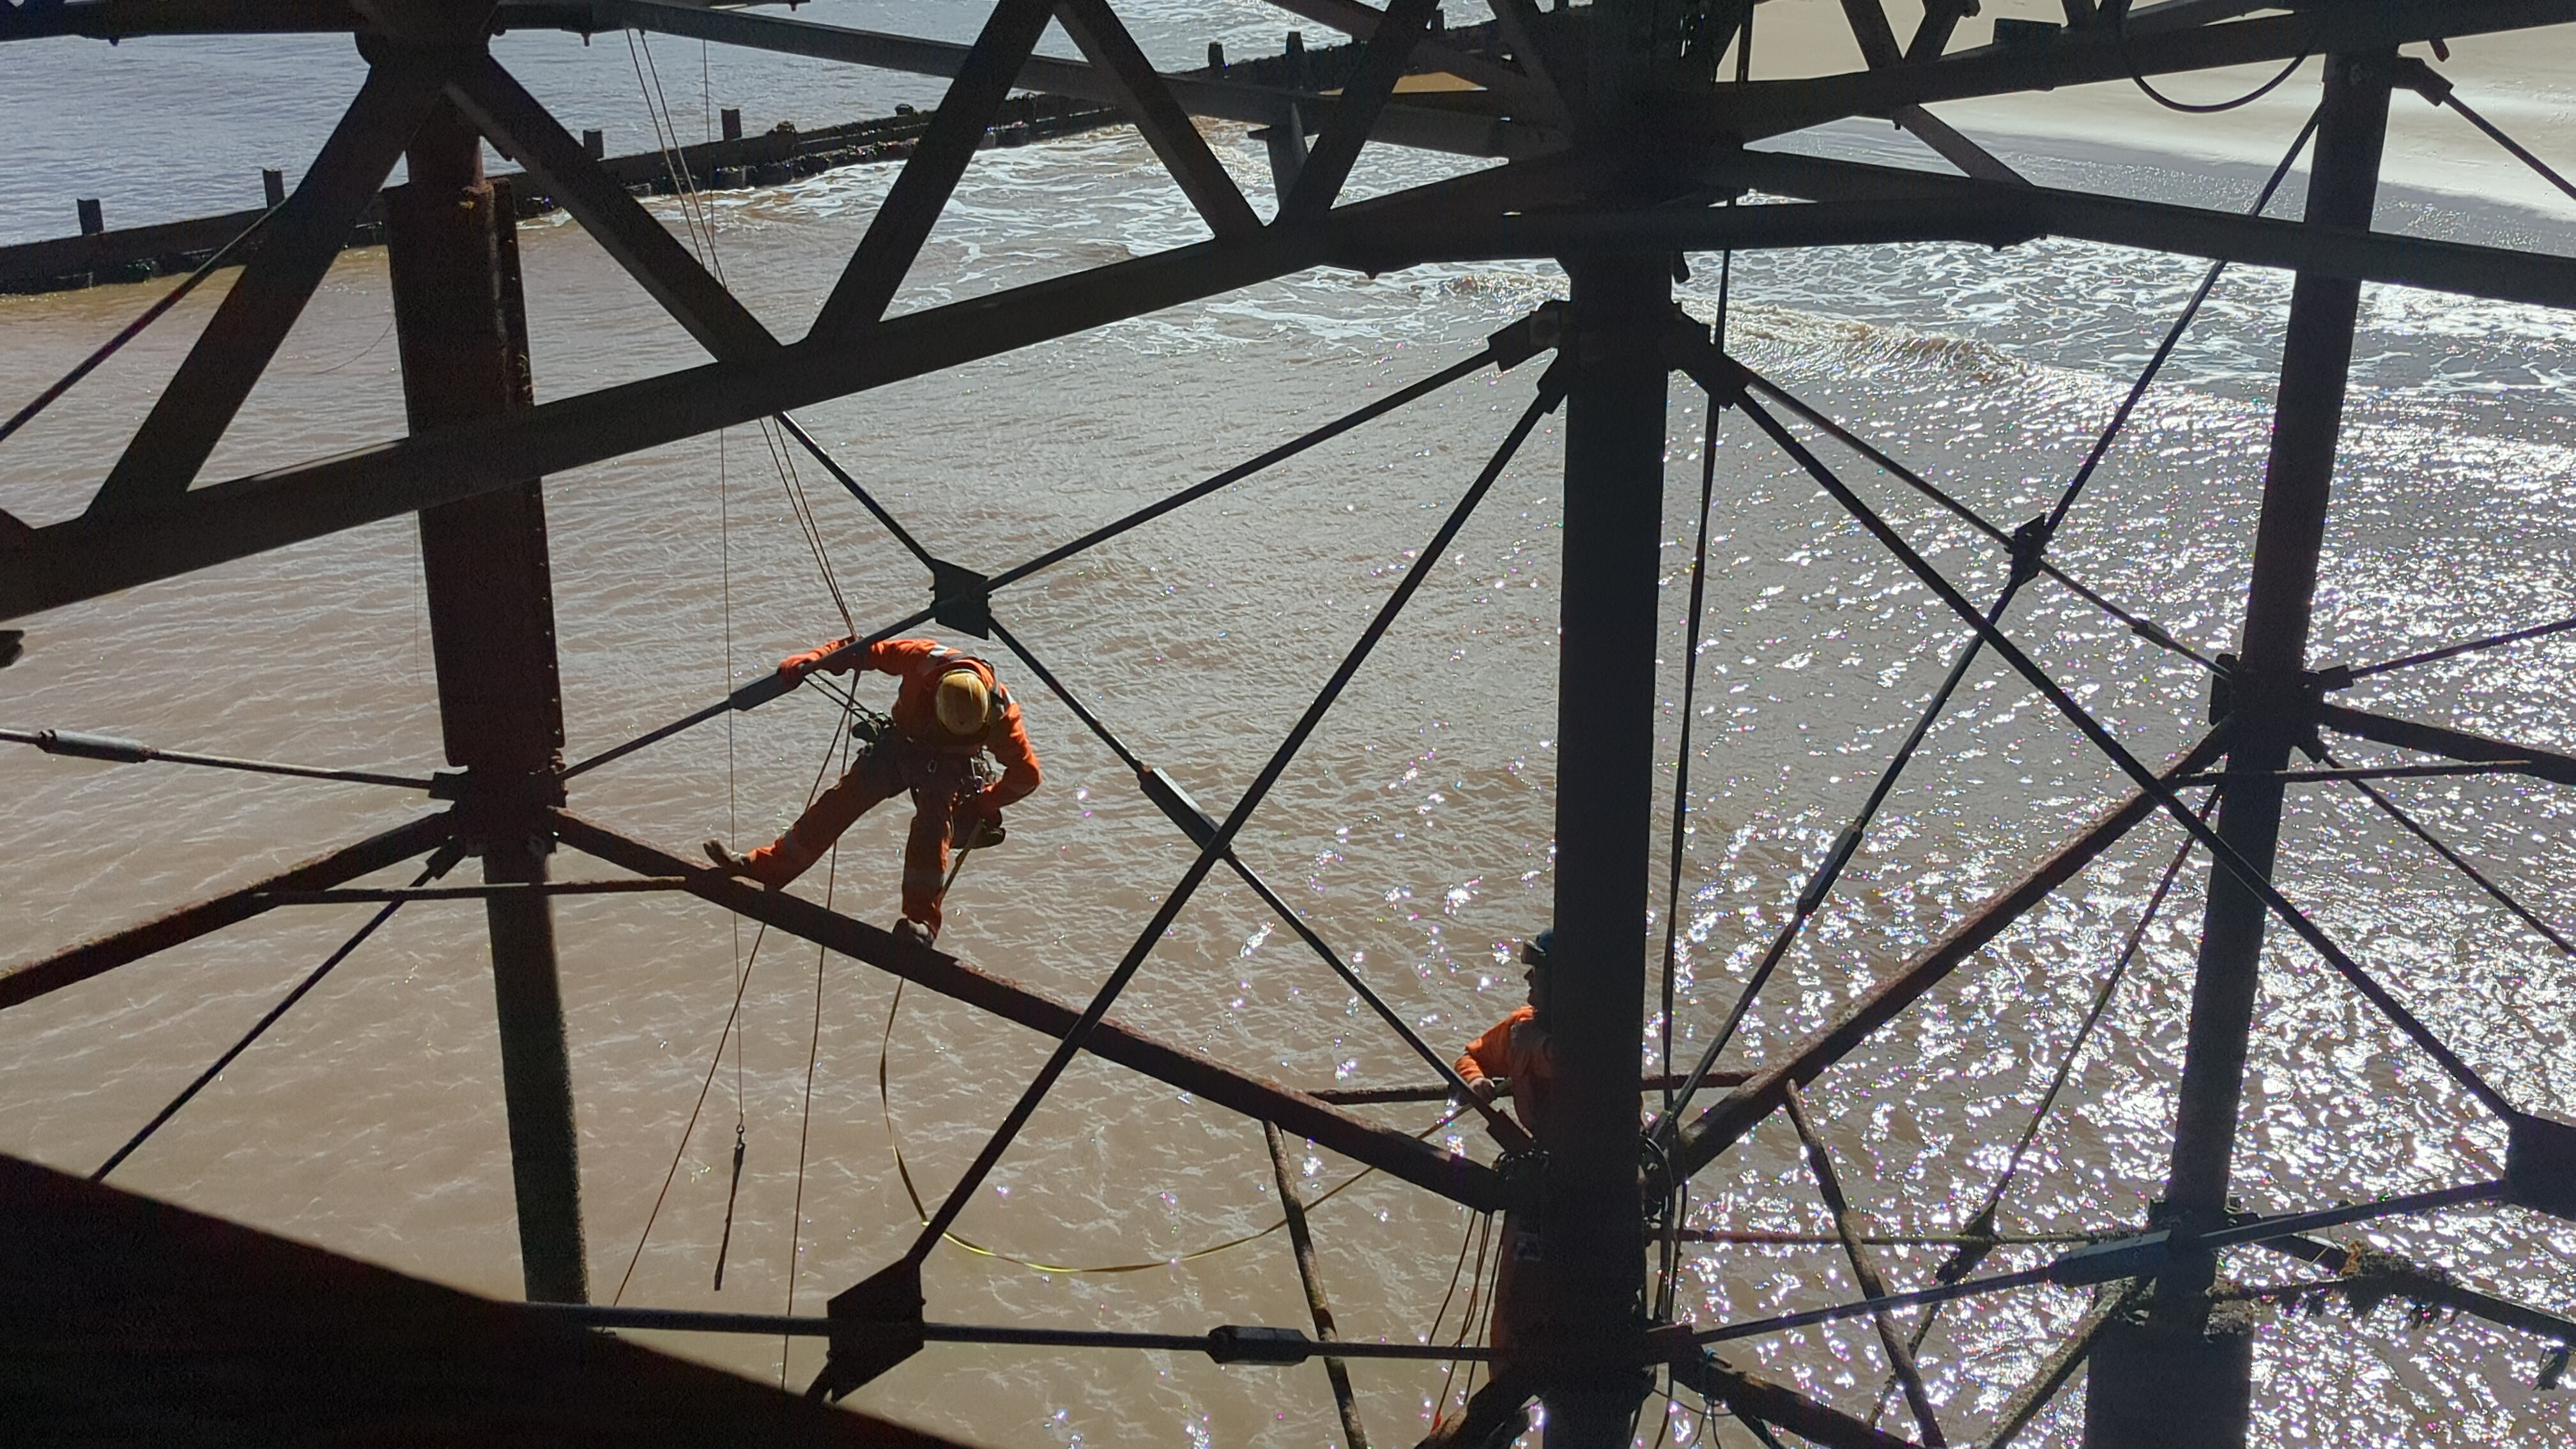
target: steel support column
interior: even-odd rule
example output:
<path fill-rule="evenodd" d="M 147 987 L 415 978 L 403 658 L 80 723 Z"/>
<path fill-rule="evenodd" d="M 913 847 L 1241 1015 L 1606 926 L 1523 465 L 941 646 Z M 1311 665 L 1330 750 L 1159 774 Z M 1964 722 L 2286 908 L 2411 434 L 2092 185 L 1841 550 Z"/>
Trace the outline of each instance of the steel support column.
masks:
<path fill-rule="evenodd" d="M 1549 1025 L 1557 1076 L 1552 1106 L 1538 1136 L 1547 1158 L 1542 1207 L 1546 1333 L 1535 1344 L 1550 1449 L 1591 1449 L 1624 1444 L 1647 1378 L 1639 1367 L 1644 1254 L 1639 1192 L 1639 1103 L 1651 825 L 1667 377 L 1663 343 L 1672 317 L 1667 253 L 1571 256 L 1569 320 L 1577 370 L 1567 401 L 1554 924 Z"/>
<path fill-rule="evenodd" d="M 2218 834 L 2268 877 L 2277 853 L 2283 785 L 2275 776 L 2313 724 L 2303 670 L 2359 300 L 2358 282 L 2301 274 L 2293 291 L 2239 661 L 2233 671 L 2229 762 Z M 2242 1445 L 2250 1406 L 2250 1343 L 2244 1324 L 2212 1324 L 2208 1294 L 2215 1262 L 2203 1254 L 2185 1257 L 2159 1278 L 2148 1321 L 2111 1323 L 2094 1352 L 2087 1407 L 2086 1449 L 2173 1444 Z M 2163 1216 L 2185 1226 L 2213 1226 L 2223 1217 L 2267 912 L 2263 902 L 2227 872 L 2212 870 Z M 2330 56 L 2306 215 L 2307 223 L 2364 230 L 2370 225 L 2386 125 L 2393 56 L 2383 53 Z"/>
<path fill-rule="evenodd" d="M 543 883 L 551 841 L 542 811 L 557 800 L 562 729 L 541 484 L 533 480 L 422 511 L 419 524 L 446 753 L 467 774 L 458 823 L 492 883 Z M 515 411 L 533 402 L 510 202 L 482 177 L 481 138 L 443 101 L 409 147 L 409 184 L 387 194 L 389 261 L 409 423 L 415 432 Z M 513 892 L 486 901 L 525 1287 L 531 1300 L 578 1302 L 587 1298 L 574 1116 L 549 898 L 541 892 Z"/>

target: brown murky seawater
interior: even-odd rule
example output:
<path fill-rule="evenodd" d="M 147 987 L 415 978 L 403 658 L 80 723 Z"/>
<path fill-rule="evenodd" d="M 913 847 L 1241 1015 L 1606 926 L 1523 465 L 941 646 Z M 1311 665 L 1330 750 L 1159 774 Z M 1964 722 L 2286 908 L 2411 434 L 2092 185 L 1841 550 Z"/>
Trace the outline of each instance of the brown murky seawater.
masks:
<path fill-rule="evenodd" d="M 925 1196 L 954 1180 L 1048 1044 L 884 977 L 683 900 L 623 895 L 557 903 L 596 1294 L 671 1307 L 803 1311 L 899 1254 L 918 1223 L 895 1152 Z M 1516 1002 L 1510 950 L 1550 905 L 1558 434 L 1530 443 L 1254 823 L 1244 853 L 1436 1044 L 1459 1044 Z M 1379 279 L 1313 275 L 815 409 L 802 419 L 936 551 L 1002 566 L 1449 363 L 1558 285 L 1547 270 L 1453 268 Z M 1010 590 L 1003 616 L 1138 751 L 1220 810 L 1250 778 L 1531 395 L 1527 370 L 1478 378 Z M 1681 1050 L 1693 1051 L 1945 665 L 1960 630 L 1769 445 L 1722 421 L 1680 909 Z M 116 1183 L 491 1294 L 515 1295 L 518 1269 L 480 909 L 412 905 L 128 1164 Z M 1730 328 L 1741 351 L 2008 524 L 2039 510 L 2198 271 L 2094 246 L 1739 258 Z M 2362 661 L 2570 612 L 2569 333 L 2541 313 L 2373 291 L 2318 631 L 2320 657 Z M 415 541 L 398 522 L 48 614 L 0 685 L 0 724 L 113 731 L 177 749 L 423 772 L 441 763 Z M 789 497 L 802 486 L 851 617 L 864 632 L 922 601 L 920 573 L 810 462 L 786 479 L 754 429 L 548 479 L 570 756 L 579 758 L 701 704 L 845 626 Z M 1168 1330 L 1303 1320 L 1283 1238 L 1172 1262 L 1278 1220 L 1261 1134 L 1239 1118 L 1089 1060 L 1055 1091 L 928 1271 L 936 1318 Z M 1888 1233 L 1940 1233 L 1975 1209 L 2176 841 L 2150 825 L 1814 1090 L 1856 1198 Z M 1752 1059 L 1807 1031 L 2114 796 L 2113 772 L 2011 677 L 1980 668 L 1742 1038 Z M 0 938 L 14 962 L 421 812 L 401 791 L 65 761 L 13 749 L 0 758 L 12 830 Z M 2207 651 L 2233 643 L 2285 279 L 2235 277 L 2070 523 L 2061 561 Z M 0 1148 L 86 1173 L 364 917 L 361 906 L 285 910 L 0 1017 Z M 2526 1106 L 2570 1110 L 2569 964 L 2336 787 L 2294 792 L 2286 886 Z M 2238 1175 L 2249 1205 L 2287 1209 L 2493 1176 L 2502 1133 L 2302 951 L 2270 957 Z M 1008 665 L 1049 773 L 1002 847 L 964 869 L 944 945 L 1063 998 L 1086 998 L 1190 856 L 1073 716 Z M 1322 1376 L 1168 1355 L 936 1348 L 862 1392 L 856 1403 L 981 1443 L 1321 1445 L 1338 1435 Z M 2257 1347 L 2265 1444 L 2573 1442 L 2563 1398 L 2526 1388 L 2541 1346 L 2470 1322 L 2409 1328 L 2383 1313 L 2266 1319 Z M 1411 1084 L 1430 1075 L 1236 884 L 1203 889 L 1118 1008 L 1131 1024 L 1300 1086 Z M 2161 1178 L 2203 868 L 2194 865 L 2157 923 L 2003 1211 L 2008 1231 L 2066 1232 L 2137 1220 Z M 985 155 L 903 306 L 978 293 L 1180 241 L 1176 198 L 1129 135 Z M 581 777 L 572 808 L 678 850 L 711 833 L 753 843 L 793 816 L 840 739 L 839 712 L 812 689 Z M 208 473 L 216 478 L 376 440 L 402 425 L 381 251 L 346 254 Z M 1366 1177 L 1316 1210 L 1324 1280 L 1346 1333 L 1408 1341 L 1432 1331 L 1469 1224 L 1454 1206 Z M 559 397 L 696 360 L 688 341 L 568 223 L 523 231 L 539 391 Z M 214 301 L 212 287 L 0 453 L 0 506 L 38 523 L 74 512 Z M 799 330 L 889 179 L 863 170 L 714 203 L 721 259 L 779 331 Z M 2141 753 L 2160 761 L 2197 733 L 2204 675 L 2045 585 L 2011 626 Z M 2404 783 L 2391 791 L 2553 921 L 2576 915 L 2564 796 L 2501 776 Z M 2542 643 L 2390 676 L 2359 692 L 2386 710 L 2568 745 L 2576 648 Z M 2521 1213 L 2477 1209 L 2358 1234 L 2541 1305 L 2569 1304 L 2576 1233 Z M 2084 1304 L 2042 1289 L 1947 1316 L 1925 1353 L 1955 1424 L 1981 1424 Z M 1680 1301 L 1701 1323 L 1840 1300 L 1853 1289 L 1828 1248 L 1695 1250 Z M 146 288 L 0 300 L 0 399 L 28 396 L 144 304 Z M 1695 1226 L 1813 1230 L 1822 1224 L 1791 1139 L 1774 1123 L 1700 1179 Z M 1676 748 L 1702 404 L 1678 392 L 1672 408 L 1664 758 Z M 799 890 L 874 920 L 891 916 L 902 819 L 869 818 Z M 1882 1371 L 1866 1329 L 1765 1339 L 1747 1354 L 1845 1404 L 1865 1403 Z M 1866 486 L 1971 594 L 1997 586 L 2001 559 L 1961 525 L 1863 469 Z M 1409 1443 L 1450 1378 L 1435 1366 L 1354 1366 L 1372 1435 Z M 802 1387 L 816 1344 L 648 1334 L 676 1350 Z M 747 1152 L 724 1290 L 710 1290 L 737 1124 Z M 1309 1195 L 1346 1183 L 1352 1163 L 1299 1150 Z M 1677 1407 L 1670 1438 L 1751 1442 Z M 2076 1393 L 2026 1442 L 2069 1443 Z M 1368 1110 L 1410 1130 L 1439 1120 L 1423 1106 Z M 2297 1265 L 2247 1259 L 2248 1282 L 2288 1280 Z M 1218 138 L 1249 183 L 1258 143 Z M 1714 258 L 1685 295 L 1713 312 Z M 1905 1282 L 1936 1259 L 1890 1249 Z"/>

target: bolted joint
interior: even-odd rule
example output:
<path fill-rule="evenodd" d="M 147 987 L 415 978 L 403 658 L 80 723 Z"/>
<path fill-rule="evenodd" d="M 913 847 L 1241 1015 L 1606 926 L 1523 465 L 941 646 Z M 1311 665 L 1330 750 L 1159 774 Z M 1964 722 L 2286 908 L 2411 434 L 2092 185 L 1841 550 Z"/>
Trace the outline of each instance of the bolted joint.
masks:
<path fill-rule="evenodd" d="M 945 560 L 933 559 L 932 564 L 933 619 L 942 625 L 985 639 L 992 638 L 993 619 L 990 611 L 989 576 Z"/>
<path fill-rule="evenodd" d="M 1548 1171 L 1548 1155 L 1544 1149 L 1533 1146 L 1502 1154 L 1494 1163 L 1494 1171 L 1501 1182 L 1503 1203 L 1508 1212 L 1526 1216 L 1534 1226 L 1543 1210 L 1544 1192 Z"/>
<path fill-rule="evenodd" d="M 2054 524 L 2046 514 L 2032 518 L 2018 527 L 2011 536 L 2011 584 L 2017 589 L 2035 579 L 2042 570 L 2046 549 L 2053 536 Z"/>
<path fill-rule="evenodd" d="M 532 858 L 552 853 L 555 847 L 554 833 L 545 816 L 567 801 L 562 777 L 551 772 L 514 775 L 485 770 L 461 769 L 434 772 L 429 792 L 431 798 L 453 802 L 456 837 L 470 854 L 485 856 L 523 852 Z"/>
<path fill-rule="evenodd" d="M 1510 371 L 1540 352 L 1559 348 L 1564 337 L 1567 304 L 1561 300 L 1552 300 L 1541 304 L 1527 316 L 1489 335 L 1486 340 L 1499 370 Z"/>

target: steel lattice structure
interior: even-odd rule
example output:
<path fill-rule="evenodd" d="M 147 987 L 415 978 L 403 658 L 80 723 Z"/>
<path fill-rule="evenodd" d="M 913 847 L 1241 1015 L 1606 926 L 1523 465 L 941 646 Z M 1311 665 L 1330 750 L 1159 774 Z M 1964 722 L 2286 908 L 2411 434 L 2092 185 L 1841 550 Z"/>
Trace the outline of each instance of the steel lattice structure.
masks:
<path fill-rule="evenodd" d="M 558 1309 L 589 1325 L 733 1327 L 831 1337 L 820 1393 L 841 1396 L 930 1341 L 1146 1342 L 1251 1362 L 1303 1362 L 1316 1345 L 1280 1330 L 1087 1337 L 926 1322 L 921 1263 L 1068 1061 L 1088 1051 L 1471 1207 L 1544 1217 L 1551 1313 L 1446 1441 L 1463 1443 L 1540 1397 L 1552 1446 L 1619 1444 L 1657 1370 L 1752 1419 L 1834 1446 L 1901 1444 L 1859 1405 L 1829 1406 L 1728 1364 L 1709 1345 L 1828 1318 L 1873 1316 L 1924 1443 L 1943 1432 L 1887 1309 L 2035 1283 L 2116 1285 L 1996 1425 L 2007 1438 L 2089 1357 L 2089 1446 L 2245 1440 L 2250 1339 L 2211 1310 L 2217 1252 L 2256 1241 L 2330 1264 L 2342 1253 L 2302 1235 L 2342 1221 L 2490 1200 L 2576 1217 L 2576 1128 L 2527 1112 L 2271 882 L 2286 781 L 2382 776 L 2323 760 L 2322 730 L 2452 761 L 2576 785 L 2576 757 L 2334 703 L 2356 672 L 2314 669 L 2305 646 L 2362 283 L 2576 309 L 2576 259 L 2371 230 L 2391 90 L 2448 97 L 2446 82 L 2398 46 L 2576 22 L 2576 0 L 2066 1 L 2065 27 L 1977 48 L 1954 43 L 1974 0 L 1933 0 L 1902 45 L 1878 0 L 1844 0 L 1865 70 L 1759 82 L 1721 67 L 1752 26 L 1751 0 L 1605 0 L 1574 10 L 1491 0 L 1492 26 L 1442 31 L 1433 0 L 1274 0 L 1366 43 L 1353 75 L 1329 90 L 1155 71 L 1106 0 L 998 0 L 972 45 L 949 45 L 668 0 L 63 0 L 0 13 L 0 39 L 317 31 L 353 34 L 369 78 L 84 514 L 36 528 L 0 514 L 0 620 L 21 617 L 403 514 L 420 514 L 450 771 L 418 784 L 449 807 L 260 882 L 0 974 L 5 1009 L 290 902 L 477 894 L 488 906 L 528 1296 L 578 1306 L 587 1292 L 545 851 L 563 845 L 1055 1038 L 1059 1047 L 905 1257 L 840 1295 L 825 1320 Z M 1465 363 L 1015 568 L 990 576 L 934 556 L 835 468 L 932 574 L 932 603 L 849 647 L 933 622 L 1000 641 L 1046 684 L 1055 678 L 993 613 L 996 594 L 1073 554 L 1471 373 L 1540 360 L 1529 408 L 1261 776 L 1219 819 L 1152 772 L 1060 687 L 1199 853 L 1089 1004 L 1062 1003 L 794 895 L 757 889 L 586 818 L 570 802 L 583 772 L 788 688 L 772 678 L 587 761 L 562 761 L 540 477 L 729 427 L 780 418 L 798 409 L 1308 270 L 1552 256 L 1565 264 L 1571 296 L 1502 331 Z M 1662 447 L 1672 373 L 1759 428 L 1971 632 L 1892 780 L 1977 652 L 2000 659 L 2128 776 L 2135 789 L 1813 1034 L 1735 1074 L 1711 1071 L 1753 993 L 1641 1134 Z M 1561 701 L 1556 933 L 1558 1102 L 1543 1139 L 1492 1168 L 1105 1018 L 1169 921 L 1220 867 L 1240 876 L 1364 995 L 1358 976 L 1233 853 L 1232 841 L 1522 439 L 1560 405 L 1567 414 L 1563 635 L 1586 639 L 1585 699 Z M 2012 245 L 2052 235 L 2297 273 L 2241 649 L 2213 662 L 2226 704 L 2201 744 L 2162 764 L 2140 759 L 1998 627 L 2015 592 L 2046 576 L 2111 608 L 2049 559 L 2051 535 L 2120 426 L 2117 418 L 2053 512 L 2017 527 L 1978 517 L 1850 427 L 1748 369 L 1671 301 L 1675 253 L 1934 241 Z M 2028 1272 L 1976 1277 L 1971 1254 L 1930 1289 L 1886 1295 L 1800 1092 L 2147 819 L 2174 819 L 2212 869 L 2170 1180 L 2158 1220 Z M 947 96 L 802 337 L 776 337 L 490 55 L 492 34 L 631 28 L 950 78 Z M 2376 1204 L 2250 1219 L 2227 1201 L 2260 943 L 2273 928 L 2295 936 L 2511 1130 L 2503 1178 Z M 2325 56 L 2307 215 L 2295 222 L 2035 186 L 1923 109 L 1933 103 Z M 1019 88 L 1122 106 L 1208 229 L 1205 241 L 966 301 L 890 315 L 889 307 L 1004 99 Z M 1683 1326 L 1645 1288 L 1652 1239 L 1681 1240 L 1674 1193 L 1776 1112 L 1796 1125 L 1868 1302 L 1746 1324 Z M 411 431 L 359 451 L 211 481 L 202 468 L 361 213 L 404 156 L 411 174 L 386 211 Z M 709 353 L 705 364 L 540 405 L 532 402 L 510 224 L 480 170 L 483 139 L 520 163 Z M 1957 509 L 2012 560 L 2010 584 L 1990 607 L 1966 597 L 1789 425 L 1793 419 Z M 1895 120 L 1962 175 L 1753 151 L 1748 144 L 1853 116 Z M 1366 143 L 1426 148 L 1501 164 L 1359 202 L 1341 194 Z M 1199 116 L 1270 126 L 1278 204 L 1265 221 L 1200 138 Z M 2450 1305 L 2567 1343 L 2576 1323 L 2429 1278 Z M 1827 895 L 1868 827 L 1865 810 L 1809 881 L 1762 974 Z M 51 734 L 27 742 L 98 759 L 150 758 L 131 743 Z M 347 882 L 428 855 L 411 890 L 349 890 Z M 1397 93 L 1419 71 L 1448 71 L 1473 89 Z M 1032 54 L 1057 19 L 1088 59 Z M 483 886 L 432 885 L 467 854 L 484 860 Z M 1462 1357 L 1357 1344 L 1344 1356 Z M 2225 803 L 2196 811 L 2181 792 L 2205 785 Z M 1966 1235 L 1993 1246 L 1992 1203 Z"/>

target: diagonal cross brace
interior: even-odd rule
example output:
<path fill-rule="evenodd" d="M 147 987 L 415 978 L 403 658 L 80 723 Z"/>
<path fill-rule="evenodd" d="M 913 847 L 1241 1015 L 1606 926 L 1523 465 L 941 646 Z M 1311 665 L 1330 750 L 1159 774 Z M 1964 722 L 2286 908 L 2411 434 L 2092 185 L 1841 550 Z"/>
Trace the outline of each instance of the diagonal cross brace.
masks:
<path fill-rule="evenodd" d="M 267 225 L 265 236 L 89 506 L 90 515 L 105 516 L 145 510 L 177 500 L 191 485 L 257 383 L 412 136 L 438 100 L 444 64 L 427 58 L 403 58 L 376 65 L 293 194 Z"/>
<path fill-rule="evenodd" d="M 584 149 L 582 145 L 500 64 L 485 55 L 448 81 L 447 93 L 467 118 L 502 151 L 521 164 L 658 303 L 716 358 L 739 358 L 773 350 L 778 344 L 766 327 Z"/>
<path fill-rule="evenodd" d="M 1091 63 L 1114 79 L 1121 105 L 1219 242 L 1241 242 L 1259 233 L 1261 222 L 1203 140 L 1194 123 L 1105 0 L 1056 0 L 1056 12 L 1067 32 Z"/>
<path fill-rule="evenodd" d="M 1050 0 L 999 0 L 912 154 L 897 177 L 868 230 L 813 324 L 811 336 L 818 339 L 849 338 L 882 318 L 1053 13 Z"/>
<path fill-rule="evenodd" d="M 552 820 L 561 841 L 573 848 L 642 875 L 683 879 L 690 894 L 1059 1040 L 1081 1017 L 1076 1008 L 791 894 L 761 889 L 577 817 L 557 811 Z M 1165 1043 L 1112 1020 L 1102 1020 L 1085 1040 L 1086 1051 L 1324 1146 L 1433 1193 L 1483 1211 L 1501 1206 L 1501 1186 L 1491 1169 L 1390 1128 L 1376 1125 L 1292 1089 L 1252 1078 L 1209 1058 Z"/>
<path fill-rule="evenodd" d="M 446 845 L 453 832 L 453 822 L 445 811 L 416 819 L 264 879 L 70 948 L 0 974 L 0 1011 L 75 984 L 262 913 L 280 903 L 279 892 L 330 888 Z"/>
<path fill-rule="evenodd" d="M 1414 46 L 1425 32 L 1438 0 L 1395 0 L 1370 37 L 1357 74 L 1345 88 L 1320 138 L 1299 169 L 1296 182 L 1283 201 L 1274 225 L 1289 226 L 1320 220 L 1332 207 L 1379 115 L 1404 72 Z"/>
<path fill-rule="evenodd" d="M 1765 1065 L 1693 1121 L 1680 1135 L 1673 1154 L 1676 1173 L 1684 1177 L 1704 1167 L 1781 1105 L 1791 1084 L 1804 1085 L 1856 1049 L 1997 936 L 2103 854 L 2157 809 L 2154 796 L 2132 793 L 2016 883 L 1993 896 L 1939 940 L 1774 1063 Z M 2224 753 L 2224 732 L 2213 732 L 2166 769 L 2168 779 L 2201 770 Z"/>

